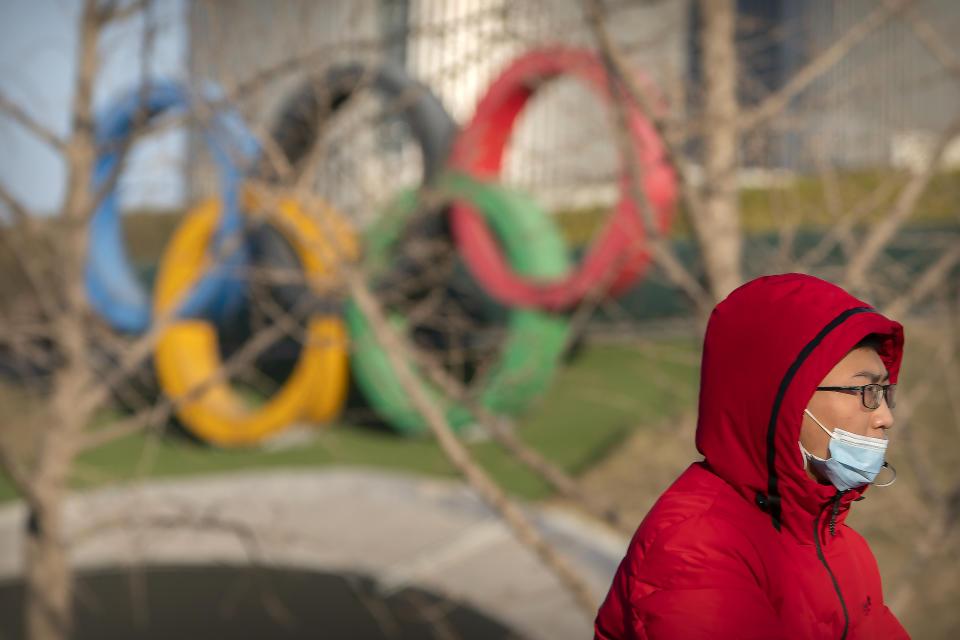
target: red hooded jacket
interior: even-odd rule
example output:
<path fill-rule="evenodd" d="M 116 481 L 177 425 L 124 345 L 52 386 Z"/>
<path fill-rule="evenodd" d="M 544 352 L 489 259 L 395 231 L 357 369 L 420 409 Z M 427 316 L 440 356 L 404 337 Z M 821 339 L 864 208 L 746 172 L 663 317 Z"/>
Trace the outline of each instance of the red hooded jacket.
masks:
<path fill-rule="evenodd" d="M 804 638 L 815 639 L 908 638 L 907 634 L 884 603 L 877 563 L 864 539 L 843 523 L 852 502 L 862 496 L 866 487 L 842 492 L 807 478 L 798 444 L 802 414 L 816 387 L 837 362 L 863 338 L 872 333 L 883 336 L 880 354 L 894 383 L 897 379 L 903 346 L 902 327 L 832 284 L 802 274 L 762 277 L 735 290 L 713 310 L 704 339 L 696 445 L 706 460 L 691 465 L 660 498 L 637 529 L 595 622 L 595 638 L 688 639 Z"/>

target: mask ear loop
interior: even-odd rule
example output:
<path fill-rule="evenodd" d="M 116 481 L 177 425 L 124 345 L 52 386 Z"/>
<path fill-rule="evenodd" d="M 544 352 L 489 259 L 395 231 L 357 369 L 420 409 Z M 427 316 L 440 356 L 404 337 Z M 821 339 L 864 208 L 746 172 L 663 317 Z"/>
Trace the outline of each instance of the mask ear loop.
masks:
<path fill-rule="evenodd" d="M 897 473 L 895 467 L 888 462 L 884 461 L 883 468 L 888 468 L 892 471 L 893 475 L 890 481 L 883 483 L 879 483 L 879 484 L 875 482 L 870 484 L 876 487 L 886 487 L 891 485 L 895 482 L 897 477 Z"/>
<path fill-rule="evenodd" d="M 808 415 L 831 439 L 835 439 L 836 435 L 828 429 L 806 408 L 803 412 Z"/>

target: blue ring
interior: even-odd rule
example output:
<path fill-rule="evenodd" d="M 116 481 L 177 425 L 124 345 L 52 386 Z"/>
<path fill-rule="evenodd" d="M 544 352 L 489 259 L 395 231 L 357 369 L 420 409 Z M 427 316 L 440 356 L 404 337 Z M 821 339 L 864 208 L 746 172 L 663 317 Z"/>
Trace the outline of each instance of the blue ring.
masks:
<path fill-rule="evenodd" d="M 144 333 L 152 321 L 152 305 L 149 294 L 138 281 L 126 251 L 116 189 L 112 189 L 100 202 L 88 226 L 88 255 L 85 272 L 86 293 L 91 307 L 117 330 L 133 333 Z M 135 118 L 144 107 L 148 118 L 173 110 L 190 109 L 191 100 L 183 86 L 172 81 L 155 81 L 145 88 L 138 87 L 102 112 L 96 124 L 97 145 L 101 150 L 95 167 L 92 187 L 96 191 L 109 177 L 120 160 L 120 149 L 112 147 L 122 142 L 132 131 Z M 249 166 L 258 154 L 258 145 L 234 111 L 216 111 L 204 131 L 204 137 L 218 168 L 222 189 L 220 222 L 215 237 L 217 243 L 243 230 L 243 218 L 239 210 L 238 195 L 245 168 L 239 164 Z M 209 316 L 221 318 L 233 311 L 243 302 L 247 286 L 241 274 L 248 261 L 248 248 L 242 244 L 206 274 L 184 299 L 177 314 L 184 316 Z"/>

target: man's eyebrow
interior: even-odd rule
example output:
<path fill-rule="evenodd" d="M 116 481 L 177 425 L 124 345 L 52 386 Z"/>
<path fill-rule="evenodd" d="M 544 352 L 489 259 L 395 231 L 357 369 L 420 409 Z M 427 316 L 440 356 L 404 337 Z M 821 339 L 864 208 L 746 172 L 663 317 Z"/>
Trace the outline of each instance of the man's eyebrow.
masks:
<path fill-rule="evenodd" d="M 876 372 L 876 371 L 864 370 L 853 375 L 852 377 L 864 377 L 870 379 L 873 383 L 885 381 L 889 379 L 889 372 L 885 372 L 882 374 Z"/>

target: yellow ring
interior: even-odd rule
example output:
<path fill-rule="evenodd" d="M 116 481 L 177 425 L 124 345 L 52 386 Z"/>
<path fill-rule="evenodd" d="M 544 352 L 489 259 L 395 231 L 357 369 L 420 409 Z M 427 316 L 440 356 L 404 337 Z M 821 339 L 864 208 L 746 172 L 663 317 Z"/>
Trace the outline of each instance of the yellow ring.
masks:
<path fill-rule="evenodd" d="M 177 413 L 184 425 L 205 441 L 224 446 L 252 445 L 301 418 L 327 422 L 342 410 L 347 390 L 347 335 L 340 317 L 316 315 L 309 319 L 300 356 L 291 374 L 282 386 L 263 406 L 252 409 L 232 390 L 226 380 L 212 380 L 222 367 L 215 326 L 204 320 L 174 320 L 163 330 L 156 345 L 155 362 L 159 383 L 169 397 L 180 402 Z M 218 200 L 210 199 L 192 209 L 169 241 L 159 265 L 154 291 L 154 314 L 159 318 L 171 310 L 181 294 L 195 282 L 211 263 L 206 250 L 210 245 L 220 207 Z M 330 284 L 331 264 L 339 256 L 316 223 L 291 199 L 280 199 L 276 211 L 280 229 L 296 251 L 311 286 L 321 289 Z M 355 241 L 340 216 L 329 207 L 317 207 L 326 220 L 334 220 L 335 239 L 350 257 L 356 254 Z M 248 191 L 245 198 L 248 208 L 257 199 Z"/>

